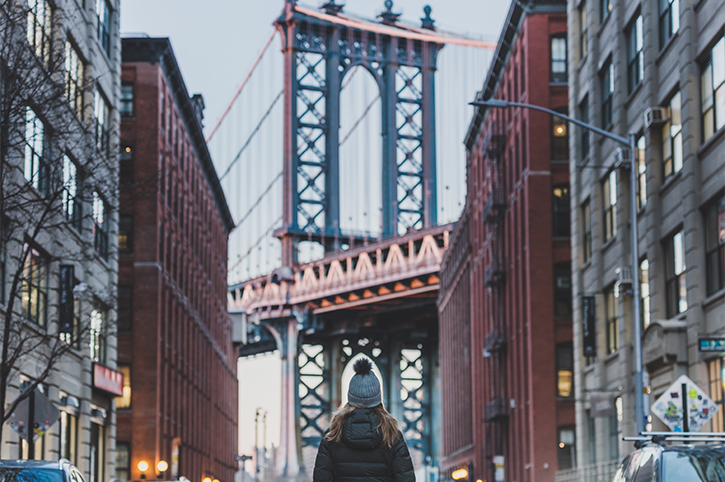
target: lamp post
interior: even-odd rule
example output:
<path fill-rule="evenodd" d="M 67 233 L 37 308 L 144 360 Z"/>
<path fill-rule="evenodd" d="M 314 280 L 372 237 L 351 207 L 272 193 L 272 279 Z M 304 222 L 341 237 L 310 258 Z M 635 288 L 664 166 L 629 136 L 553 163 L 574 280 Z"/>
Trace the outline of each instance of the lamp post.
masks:
<path fill-rule="evenodd" d="M 636 192 L 637 184 L 636 145 L 635 132 L 629 131 L 629 138 L 622 137 L 605 130 L 544 107 L 530 104 L 491 99 L 486 101 L 474 101 L 469 104 L 478 107 L 500 108 L 517 107 L 543 112 L 560 118 L 579 127 L 593 132 L 627 147 L 630 152 L 631 187 L 630 202 L 632 257 L 633 302 L 634 334 L 635 397 L 635 420 L 637 433 L 643 432 L 645 427 L 643 386 L 642 357 L 642 340 L 640 306 L 638 231 L 637 218 L 637 196 Z"/>

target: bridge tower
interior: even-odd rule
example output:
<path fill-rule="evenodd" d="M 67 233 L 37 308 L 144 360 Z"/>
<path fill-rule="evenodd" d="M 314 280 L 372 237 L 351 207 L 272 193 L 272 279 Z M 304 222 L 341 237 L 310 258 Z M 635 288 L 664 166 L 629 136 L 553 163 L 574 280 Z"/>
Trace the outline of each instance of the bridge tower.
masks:
<path fill-rule="evenodd" d="M 342 6 L 331 0 L 318 11 L 296 6 L 296 0 L 286 0 L 285 9 L 275 24 L 282 38 L 285 70 L 284 103 L 284 190 L 283 225 L 275 234 L 282 241 L 282 265 L 295 265 L 298 244 L 302 239 L 320 242 L 328 253 L 339 249 L 340 239 L 353 239 L 349 233 L 340 233 L 340 206 L 339 155 L 340 97 L 343 80 L 353 67 L 362 66 L 372 74 L 380 91 L 382 110 L 382 238 L 403 234 L 409 230 L 435 226 L 437 209 L 435 123 L 435 75 L 437 53 L 443 45 L 434 41 L 435 35 L 425 35 L 434 29 L 428 6 L 420 28 L 403 27 L 395 21 L 399 15 L 393 12 L 393 1 L 387 0 L 379 23 L 363 21 L 344 15 Z"/>

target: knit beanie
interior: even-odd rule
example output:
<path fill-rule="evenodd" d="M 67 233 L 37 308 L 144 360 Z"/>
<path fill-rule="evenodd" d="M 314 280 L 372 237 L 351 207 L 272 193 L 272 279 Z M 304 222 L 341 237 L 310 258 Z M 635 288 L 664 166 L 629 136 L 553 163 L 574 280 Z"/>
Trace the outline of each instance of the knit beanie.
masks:
<path fill-rule="evenodd" d="M 376 376 L 372 371 L 372 362 L 367 358 L 359 358 L 354 364 L 353 369 L 355 373 L 350 382 L 348 392 L 348 403 L 353 406 L 363 408 L 372 408 L 382 403 L 380 382 Z"/>

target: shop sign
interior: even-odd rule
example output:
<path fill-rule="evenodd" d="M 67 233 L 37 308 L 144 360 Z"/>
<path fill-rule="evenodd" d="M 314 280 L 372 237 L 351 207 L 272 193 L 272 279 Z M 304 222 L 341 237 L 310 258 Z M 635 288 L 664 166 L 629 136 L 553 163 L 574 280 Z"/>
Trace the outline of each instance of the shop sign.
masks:
<path fill-rule="evenodd" d="M 93 381 L 93 387 L 99 389 L 117 396 L 123 396 L 123 373 L 109 368 L 94 362 Z"/>
<path fill-rule="evenodd" d="M 591 416 L 594 418 L 612 418 L 617 416 L 615 397 L 609 393 L 599 393 L 595 392 L 590 394 Z"/>
<path fill-rule="evenodd" d="M 719 408 L 691 379 L 683 375 L 677 379 L 653 405 L 651 412 L 659 418 L 674 432 L 698 432 L 715 414 Z M 683 418 L 683 404 L 688 418 Z"/>
<path fill-rule="evenodd" d="M 706 338 L 699 338 L 699 352 L 725 352 L 725 337 L 710 337 Z"/>

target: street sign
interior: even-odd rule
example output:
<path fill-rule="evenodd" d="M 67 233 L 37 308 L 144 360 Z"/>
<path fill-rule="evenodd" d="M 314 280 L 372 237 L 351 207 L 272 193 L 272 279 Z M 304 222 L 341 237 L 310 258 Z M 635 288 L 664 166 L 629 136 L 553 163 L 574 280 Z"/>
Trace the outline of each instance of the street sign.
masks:
<path fill-rule="evenodd" d="M 710 337 L 706 338 L 699 338 L 699 352 L 725 352 L 725 337 Z"/>
<path fill-rule="evenodd" d="M 715 414 L 719 408 L 691 379 L 683 375 L 676 380 L 655 403 L 650 411 L 663 421 L 672 431 L 677 432 L 689 431 L 694 432 L 699 431 Z M 683 419 L 683 396 L 687 415 L 687 419 Z"/>
<path fill-rule="evenodd" d="M 35 441 L 42 436 L 60 417 L 59 411 L 48 398 L 46 395 L 36 388 L 34 395 L 34 422 L 35 428 L 33 437 Z M 18 434 L 23 439 L 27 440 L 28 434 L 29 406 L 30 402 L 29 397 L 20 402 L 9 418 L 8 423 Z"/>

